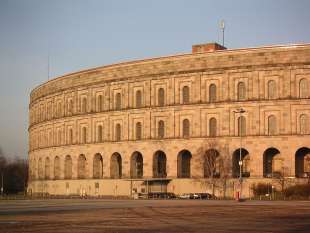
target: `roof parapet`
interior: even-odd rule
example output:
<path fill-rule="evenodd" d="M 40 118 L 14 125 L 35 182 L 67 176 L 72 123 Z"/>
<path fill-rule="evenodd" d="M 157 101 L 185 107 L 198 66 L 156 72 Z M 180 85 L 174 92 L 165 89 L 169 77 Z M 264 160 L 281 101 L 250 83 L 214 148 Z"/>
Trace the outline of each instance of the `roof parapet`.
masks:
<path fill-rule="evenodd" d="M 199 53 L 208 52 L 212 52 L 220 50 L 226 50 L 227 48 L 217 43 L 213 42 L 214 43 L 209 43 L 193 45 L 192 48 L 192 53 Z"/>

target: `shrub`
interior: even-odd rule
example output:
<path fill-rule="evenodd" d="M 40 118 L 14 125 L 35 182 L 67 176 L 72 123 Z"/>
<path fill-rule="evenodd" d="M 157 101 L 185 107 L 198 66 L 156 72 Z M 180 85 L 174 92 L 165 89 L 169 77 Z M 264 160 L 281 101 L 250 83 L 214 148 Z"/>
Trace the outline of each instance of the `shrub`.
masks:
<path fill-rule="evenodd" d="M 309 198 L 310 196 L 310 184 L 301 184 L 297 185 L 291 186 L 285 189 L 284 192 L 285 197 L 294 198 Z"/>
<path fill-rule="evenodd" d="M 259 196 L 267 194 L 272 192 L 272 185 L 270 184 L 260 183 L 256 183 L 258 184 L 254 184 L 252 188 L 254 196 Z"/>

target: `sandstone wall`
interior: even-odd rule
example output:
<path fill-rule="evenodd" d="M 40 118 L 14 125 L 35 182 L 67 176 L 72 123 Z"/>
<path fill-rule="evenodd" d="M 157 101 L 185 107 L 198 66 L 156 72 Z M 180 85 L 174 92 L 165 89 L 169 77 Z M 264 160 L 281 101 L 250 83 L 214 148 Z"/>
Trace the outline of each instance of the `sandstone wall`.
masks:
<path fill-rule="evenodd" d="M 109 183 L 111 178 L 110 169 L 111 156 L 116 152 L 120 154 L 122 159 L 122 178 L 127 179 L 131 177 L 130 170 L 132 154 L 138 151 L 143 155 L 143 178 L 153 178 L 154 153 L 160 150 L 164 152 L 167 158 L 167 178 L 173 179 L 175 189 L 181 189 L 182 182 L 178 178 L 178 154 L 187 149 L 191 154 L 191 178 L 198 179 L 204 178 L 203 157 L 199 151 L 215 148 L 232 163 L 232 155 L 240 146 L 239 128 L 238 119 L 241 113 L 236 113 L 236 109 L 242 108 L 246 111 L 242 115 L 245 120 L 245 133 L 242 147 L 248 152 L 250 160 L 248 171 L 250 175 L 249 179 L 261 179 L 264 175 L 264 153 L 270 148 L 277 148 L 285 176 L 295 177 L 296 173 L 296 158 L 298 149 L 309 150 L 310 101 L 310 45 L 301 45 L 220 51 L 207 53 L 188 54 L 123 63 L 82 71 L 57 78 L 41 85 L 32 91 L 29 108 L 30 119 L 29 126 L 29 146 L 30 178 L 34 184 L 47 179 L 49 183 L 64 182 L 64 164 L 65 156 L 70 155 L 72 159 L 72 180 L 78 179 L 78 158 L 82 153 L 86 158 L 86 179 L 90 179 L 94 176 L 93 163 L 95 154 L 102 155 L 102 179 Z M 56 155 L 60 161 L 60 177 L 54 177 L 55 161 Z M 159 121 L 164 121 L 164 138 L 159 138 Z M 46 158 L 49 158 L 49 177 L 44 177 Z M 184 119 L 189 121 L 189 135 L 184 135 Z M 164 106 L 160 105 L 159 89 L 164 90 Z M 210 123 L 212 118 L 216 120 L 215 134 Z M 141 124 L 141 138 L 137 132 L 137 123 Z M 215 99 L 211 91 L 211 85 L 216 86 Z M 120 138 L 116 137 L 118 124 L 121 132 Z M 240 82 L 244 87 L 245 92 L 241 95 Z M 189 91 L 186 97 L 184 93 L 185 86 Z M 137 91 L 141 94 L 138 102 Z M 120 96 L 120 106 L 118 106 L 118 96 Z"/>

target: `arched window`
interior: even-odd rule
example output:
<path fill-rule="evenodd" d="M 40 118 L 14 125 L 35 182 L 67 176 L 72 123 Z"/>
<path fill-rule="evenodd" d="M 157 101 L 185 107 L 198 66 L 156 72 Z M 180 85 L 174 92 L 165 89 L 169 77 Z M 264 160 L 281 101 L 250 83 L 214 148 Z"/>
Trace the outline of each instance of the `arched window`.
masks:
<path fill-rule="evenodd" d="M 87 128 L 86 127 L 82 127 L 82 131 L 81 140 L 82 143 L 86 143 L 87 141 Z"/>
<path fill-rule="evenodd" d="M 209 135 L 210 137 L 214 137 L 217 136 L 217 122 L 216 118 L 211 118 L 209 121 Z"/>
<path fill-rule="evenodd" d="M 137 90 L 139 91 L 136 91 L 136 102 L 135 105 L 136 103 L 136 108 L 138 108 L 142 107 L 142 95 L 141 90 Z"/>
<path fill-rule="evenodd" d="M 48 142 L 49 146 L 52 146 L 53 144 L 53 132 L 51 131 L 49 131 L 48 138 Z"/>
<path fill-rule="evenodd" d="M 98 125 L 97 130 L 97 142 L 103 142 L 103 129 L 102 125 Z"/>
<path fill-rule="evenodd" d="M 190 123 L 188 119 L 184 119 L 182 123 L 184 124 L 182 124 L 183 128 L 183 135 L 181 136 L 185 137 L 189 137 L 190 135 Z"/>
<path fill-rule="evenodd" d="M 277 124 L 276 117 L 274 115 L 270 115 L 268 118 L 268 135 L 276 135 L 277 133 Z"/>
<path fill-rule="evenodd" d="M 275 99 L 277 95 L 277 93 L 276 82 L 273 80 L 269 80 L 267 85 L 268 87 L 267 93 L 268 95 L 268 99 Z"/>
<path fill-rule="evenodd" d="M 164 106 L 165 104 L 165 92 L 163 88 L 159 88 L 158 91 L 158 106 Z"/>
<path fill-rule="evenodd" d="M 115 108 L 116 110 L 120 110 L 121 108 L 121 93 L 117 93 L 115 97 Z"/>
<path fill-rule="evenodd" d="M 41 158 L 40 158 L 38 162 L 38 172 L 39 178 L 41 181 L 44 177 L 43 168 L 43 162 Z"/>
<path fill-rule="evenodd" d="M 53 116 L 52 117 L 53 109 L 52 103 L 49 102 L 48 105 L 47 114 L 48 112 L 48 119 L 51 119 Z"/>
<path fill-rule="evenodd" d="M 40 112 L 40 118 L 42 122 L 44 119 L 44 107 L 45 106 L 41 105 Z"/>
<path fill-rule="evenodd" d="M 131 178 L 142 178 L 143 176 L 143 157 L 141 153 L 139 152 L 134 152 L 131 157 L 130 170 L 130 171 Z"/>
<path fill-rule="evenodd" d="M 305 98 L 309 97 L 308 81 L 304 78 L 300 80 L 299 85 L 299 97 L 301 98 Z"/>
<path fill-rule="evenodd" d="M 42 110 L 40 105 L 38 108 L 38 118 L 39 122 L 42 121 L 42 111 L 41 113 Z"/>
<path fill-rule="evenodd" d="M 136 125 L 136 140 L 141 140 L 142 136 L 142 126 L 141 122 L 137 122 Z"/>
<path fill-rule="evenodd" d="M 212 103 L 217 101 L 217 89 L 215 84 L 211 84 L 209 87 L 209 102 L 210 102 Z"/>
<path fill-rule="evenodd" d="M 68 114 L 71 115 L 73 114 L 73 101 L 71 98 L 68 102 Z"/>
<path fill-rule="evenodd" d="M 40 142 L 39 143 L 40 147 L 42 148 L 44 144 L 44 132 L 42 131 L 40 131 L 39 138 Z"/>
<path fill-rule="evenodd" d="M 57 134 L 58 138 L 58 145 L 61 145 L 62 143 L 62 133 L 61 129 L 58 129 L 58 136 Z"/>
<path fill-rule="evenodd" d="M 64 170 L 65 178 L 66 179 L 71 179 L 72 177 L 72 160 L 70 155 L 67 155 L 65 158 Z"/>
<path fill-rule="evenodd" d="M 300 114 L 300 134 L 306 134 L 310 131 L 308 131 L 309 126 L 308 121 L 309 123 L 308 116 L 306 114 L 302 114 L 301 116 Z"/>
<path fill-rule="evenodd" d="M 57 116 L 60 117 L 62 116 L 62 109 L 61 102 L 58 102 L 57 107 Z"/>
<path fill-rule="evenodd" d="M 165 124 L 163 120 L 160 120 L 158 123 L 158 138 L 164 138 L 165 136 Z"/>
<path fill-rule="evenodd" d="M 86 97 L 82 97 L 81 106 L 81 111 L 82 113 L 86 113 L 87 111 L 87 98 Z"/>
<path fill-rule="evenodd" d="M 42 120 L 41 107 L 38 107 L 38 121 L 40 122 Z"/>
<path fill-rule="evenodd" d="M 238 116 L 238 136 L 245 136 L 246 134 L 246 118 L 244 116 L 240 116 L 239 118 Z"/>
<path fill-rule="evenodd" d="M 85 155 L 81 154 L 78 159 L 78 178 L 81 179 L 85 179 L 86 177 L 86 159 Z"/>
<path fill-rule="evenodd" d="M 97 111 L 99 112 L 103 111 L 103 99 L 102 95 L 98 95 L 97 98 Z"/>
<path fill-rule="evenodd" d="M 46 156 L 45 163 L 45 178 L 46 180 L 50 179 L 50 159 L 47 157 Z"/>
<path fill-rule="evenodd" d="M 98 153 L 96 154 L 95 155 L 93 161 L 93 178 L 96 179 L 101 179 L 103 176 L 103 161 L 102 156 Z"/>
<path fill-rule="evenodd" d="M 70 128 L 68 134 L 68 144 L 72 144 L 73 142 L 73 132 L 72 128 Z"/>
<path fill-rule="evenodd" d="M 237 86 L 237 99 L 240 100 L 245 100 L 246 96 L 246 92 L 245 83 L 243 82 L 239 82 Z"/>
<path fill-rule="evenodd" d="M 183 104 L 188 104 L 190 101 L 190 88 L 188 86 L 184 86 L 182 89 Z"/>
<path fill-rule="evenodd" d="M 110 165 L 110 177 L 113 179 L 120 179 L 122 176 L 122 159 L 120 154 L 116 153 L 115 153 L 111 156 Z"/>
<path fill-rule="evenodd" d="M 57 155 L 54 160 L 54 178 L 55 180 L 60 179 L 60 159 Z"/>
<path fill-rule="evenodd" d="M 116 141 L 120 141 L 121 139 L 121 128 L 120 124 L 116 124 L 115 129 L 115 139 Z"/>

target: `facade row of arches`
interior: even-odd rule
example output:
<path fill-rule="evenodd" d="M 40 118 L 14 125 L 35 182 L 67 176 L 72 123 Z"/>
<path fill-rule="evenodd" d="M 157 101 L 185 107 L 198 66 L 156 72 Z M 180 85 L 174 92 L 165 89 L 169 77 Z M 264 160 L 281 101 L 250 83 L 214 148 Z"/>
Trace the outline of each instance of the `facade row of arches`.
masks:
<path fill-rule="evenodd" d="M 107 141 L 121 141 L 127 138 L 123 135 L 127 133 L 122 123 L 115 123 L 112 133 L 108 132 L 110 136 L 109 138 L 103 124 L 97 124 L 93 130 L 85 124 L 77 129 L 73 127 L 67 127 L 66 129 L 60 128 L 56 130 L 41 131 L 37 133 L 30 132 L 30 150 L 34 149 L 55 146 L 75 144 L 96 143 L 101 143 Z M 280 135 L 280 120 L 278 116 L 271 114 L 266 119 L 267 123 L 266 126 L 265 135 Z M 132 132 L 132 136 L 131 140 L 141 140 L 149 138 L 145 134 L 147 131 L 144 121 L 136 120 L 131 128 Z M 211 117 L 207 119 L 206 130 L 206 137 L 213 137 L 222 136 L 220 132 L 219 121 L 216 117 Z M 244 136 L 251 135 L 248 131 L 248 117 L 244 116 L 236 116 L 236 125 L 235 136 Z M 167 133 L 168 122 L 164 119 L 159 119 L 156 123 L 155 128 L 154 139 L 160 139 L 171 138 Z M 298 133 L 302 135 L 310 133 L 310 120 L 308 114 L 303 113 L 298 116 L 297 127 Z M 193 128 L 194 126 L 192 120 L 188 118 L 183 118 L 180 127 L 180 137 L 187 138 L 193 137 Z"/>
<path fill-rule="evenodd" d="M 142 153 L 136 150 L 130 157 L 129 166 L 129 175 L 124 175 L 123 168 L 124 164 L 122 155 L 116 152 L 111 155 L 109 159 L 109 168 L 104 162 L 103 155 L 97 153 L 92 157 L 90 162 L 84 154 L 80 154 L 74 162 L 70 155 L 66 155 L 62 160 L 58 155 L 52 158 L 48 157 L 42 157 L 37 160 L 31 160 L 30 171 L 30 178 L 42 180 L 75 179 L 87 179 L 91 178 L 98 179 L 106 178 L 117 179 L 127 178 L 136 179 L 142 179 L 145 177 L 144 172 L 145 161 Z M 202 169 L 201 177 L 207 178 L 234 177 L 239 177 L 240 167 L 240 157 L 242 161 L 241 170 L 243 177 L 251 177 L 251 163 L 254 162 L 250 153 L 244 148 L 235 150 L 231 156 L 224 156 L 219 150 L 211 148 L 205 151 L 199 155 L 201 159 Z M 265 150 L 263 154 L 263 177 L 268 178 L 281 176 L 285 176 L 285 172 L 284 159 L 280 151 L 276 148 L 272 147 Z M 297 150 L 295 154 L 295 175 L 300 178 L 305 177 L 310 177 L 310 149 L 306 147 L 302 147 Z M 177 173 L 177 178 L 191 178 L 193 166 L 191 164 L 194 155 L 188 150 L 181 150 L 177 155 L 176 163 Z M 163 150 L 158 150 L 153 154 L 152 163 L 152 178 L 165 178 L 169 177 L 168 172 L 168 159 L 166 154 Z M 88 173 L 89 164 L 92 164 L 92 174 Z M 104 168 L 110 170 L 104 172 Z"/>
<path fill-rule="evenodd" d="M 31 106 L 30 113 L 30 123 L 32 124 L 56 118 L 60 118 L 66 116 L 71 116 L 77 114 L 83 114 L 91 112 L 99 112 L 113 110 L 121 110 L 127 108 L 127 103 L 125 104 L 128 95 L 124 95 L 122 89 L 120 89 L 107 96 L 104 92 L 100 92 L 90 98 L 89 95 L 81 94 L 77 100 L 73 97 L 68 97 L 65 101 L 60 99 L 55 101 L 41 101 Z M 146 96 L 142 88 L 133 90 L 131 108 L 142 108 L 148 106 L 146 103 L 146 99 L 151 98 Z M 241 101 L 250 100 L 250 99 L 247 93 L 249 92 L 248 82 L 242 81 L 238 81 L 235 86 L 235 97 L 234 101 Z M 282 98 L 279 94 L 279 85 L 277 81 L 271 79 L 266 84 L 266 99 L 274 100 L 277 99 Z M 189 104 L 197 102 L 192 96 L 193 92 L 191 85 L 184 85 L 180 87 L 180 104 Z M 154 102 L 156 106 L 161 107 L 168 105 L 167 98 L 167 93 L 168 91 L 166 87 L 160 87 L 156 89 L 155 98 L 157 99 Z M 298 98 L 310 98 L 309 82 L 308 78 L 303 78 L 298 81 Z M 219 89 L 218 84 L 212 83 L 207 87 L 208 97 L 207 102 L 211 103 L 215 103 L 222 100 L 219 97 Z M 150 92 L 149 96 L 153 96 Z"/>

